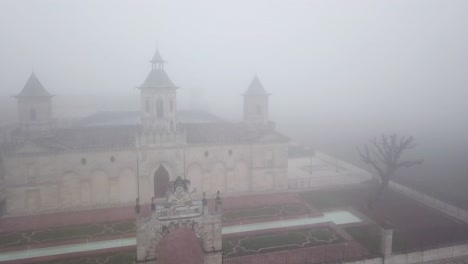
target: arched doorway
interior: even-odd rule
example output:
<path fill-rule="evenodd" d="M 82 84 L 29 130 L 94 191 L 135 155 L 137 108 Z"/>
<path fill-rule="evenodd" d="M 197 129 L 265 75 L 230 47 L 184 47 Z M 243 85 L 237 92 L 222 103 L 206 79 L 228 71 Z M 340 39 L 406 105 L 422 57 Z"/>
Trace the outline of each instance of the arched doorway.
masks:
<path fill-rule="evenodd" d="M 182 263 L 193 264 L 204 264 L 204 258 L 202 249 L 203 247 L 201 238 L 197 236 L 195 232 L 191 230 L 185 229 L 178 229 L 170 232 L 169 234 L 162 238 L 156 248 L 156 256 L 158 260 L 158 263 L 171 264 L 178 264 Z"/>
<path fill-rule="evenodd" d="M 169 175 L 168 171 L 161 164 L 159 168 L 158 168 L 154 174 L 154 196 L 155 198 L 159 198 L 164 197 L 168 189 L 169 185 Z"/>

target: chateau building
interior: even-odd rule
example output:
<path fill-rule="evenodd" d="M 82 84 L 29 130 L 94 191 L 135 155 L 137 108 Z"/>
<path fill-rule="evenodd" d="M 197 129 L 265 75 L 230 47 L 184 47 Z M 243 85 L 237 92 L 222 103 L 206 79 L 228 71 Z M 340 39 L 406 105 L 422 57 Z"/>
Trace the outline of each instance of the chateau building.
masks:
<path fill-rule="evenodd" d="M 152 196 L 158 199 L 164 197 L 168 189 L 169 182 L 175 180 L 178 176 L 190 180 L 192 196 L 200 198 L 203 192 L 213 198 L 218 190 L 225 195 L 238 195 L 255 192 L 287 190 L 288 143 L 290 139 L 277 132 L 268 117 L 268 95 L 259 79 L 255 77 L 244 94 L 243 122 L 231 123 L 203 113 L 177 111 L 177 87 L 171 80 L 165 70 L 165 62 L 157 50 L 151 61 L 151 70 L 143 84 L 138 87 L 141 95 L 141 109 L 135 112 L 98 113 L 82 120 L 70 128 L 55 128 L 53 120 L 52 97 L 33 73 L 17 97 L 19 115 L 18 126 L 2 147 L 2 185 L 4 196 L 3 212 L 12 215 L 119 207 L 133 205 L 136 197 L 140 197 L 140 203 L 150 204 Z"/>

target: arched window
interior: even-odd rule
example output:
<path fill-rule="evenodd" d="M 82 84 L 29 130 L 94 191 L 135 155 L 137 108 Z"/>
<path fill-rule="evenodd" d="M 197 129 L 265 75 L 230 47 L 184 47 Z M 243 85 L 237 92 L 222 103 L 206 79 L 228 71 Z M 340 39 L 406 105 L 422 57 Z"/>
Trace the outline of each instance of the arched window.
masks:
<path fill-rule="evenodd" d="M 162 118 L 164 117 L 164 108 L 163 101 L 159 99 L 157 101 L 156 107 L 157 113 L 157 117 L 161 119 Z"/>
<path fill-rule="evenodd" d="M 36 110 L 34 109 L 30 109 L 30 119 L 31 121 L 35 121 L 37 118 Z"/>

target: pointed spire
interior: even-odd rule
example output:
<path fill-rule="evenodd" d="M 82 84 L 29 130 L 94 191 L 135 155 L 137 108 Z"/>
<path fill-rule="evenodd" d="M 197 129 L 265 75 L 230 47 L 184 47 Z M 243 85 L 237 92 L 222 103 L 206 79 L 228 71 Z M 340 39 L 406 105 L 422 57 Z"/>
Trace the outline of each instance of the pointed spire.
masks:
<path fill-rule="evenodd" d="M 165 62 L 162 58 L 160 54 L 159 49 L 156 49 L 155 53 L 151 61 L 153 63 L 163 63 Z"/>
<path fill-rule="evenodd" d="M 32 72 L 29 78 L 24 87 L 21 91 L 16 97 L 52 97 L 52 96 L 42 85 L 39 80 L 36 76 L 34 72 Z"/>
<path fill-rule="evenodd" d="M 151 61 L 150 61 L 152 65 L 152 69 L 142 85 L 138 87 L 139 89 L 152 88 L 171 88 L 178 89 L 171 80 L 165 71 L 164 68 L 165 61 L 162 58 L 158 49 L 156 51 Z"/>
<path fill-rule="evenodd" d="M 244 94 L 245 95 L 258 95 L 269 96 L 270 94 L 266 92 L 260 80 L 256 74 L 250 84 L 249 88 L 247 90 Z"/>

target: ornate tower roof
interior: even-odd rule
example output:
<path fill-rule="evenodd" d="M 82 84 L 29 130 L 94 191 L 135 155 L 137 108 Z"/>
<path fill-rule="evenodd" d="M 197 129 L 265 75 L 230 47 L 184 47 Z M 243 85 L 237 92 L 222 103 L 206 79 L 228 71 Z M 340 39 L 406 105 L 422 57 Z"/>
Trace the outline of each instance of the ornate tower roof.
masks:
<path fill-rule="evenodd" d="M 19 94 L 14 97 L 52 97 L 52 96 L 42 85 L 36 76 L 33 71 L 30 76 L 24 87 Z"/>
<path fill-rule="evenodd" d="M 248 95 L 252 95 L 259 96 L 259 95 L 264 96 L 268 96 L 271 94 L 267 93 L 259 79 L 257 75 L 256 74 L 253 80 L 252 80 L 250 85 L 246 92 L 243 94 L 244 96 Z"/>
<path fill-rule="evenodd" d="M 177 89 L 178 87 L 172 82 L 167 74 L 164 69 L 165 62 L 162 58 L 158 50 L 157 49 L 151 61 L 150 61 L 152 65 L 152 69 L 142 85 L 137 88 L 143 89 L 152 88 L 168 88 Z"/>

